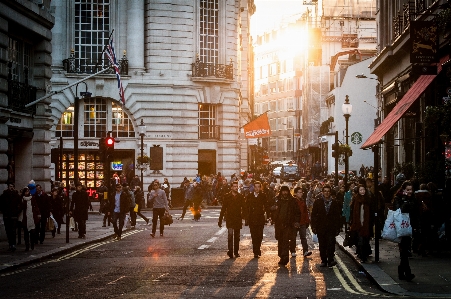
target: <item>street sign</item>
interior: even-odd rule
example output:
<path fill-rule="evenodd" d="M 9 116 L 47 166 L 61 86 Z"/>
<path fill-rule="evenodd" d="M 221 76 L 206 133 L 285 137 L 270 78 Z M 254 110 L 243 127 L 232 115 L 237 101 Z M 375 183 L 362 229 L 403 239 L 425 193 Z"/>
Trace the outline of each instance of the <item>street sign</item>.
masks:
<path fill-rule="evenodd" d="M 262 164 L 266 165 L 269 164 L 270 160 L 269 156 L 265 155 L 262 157 L 263 162 L 262 160 Z"/>

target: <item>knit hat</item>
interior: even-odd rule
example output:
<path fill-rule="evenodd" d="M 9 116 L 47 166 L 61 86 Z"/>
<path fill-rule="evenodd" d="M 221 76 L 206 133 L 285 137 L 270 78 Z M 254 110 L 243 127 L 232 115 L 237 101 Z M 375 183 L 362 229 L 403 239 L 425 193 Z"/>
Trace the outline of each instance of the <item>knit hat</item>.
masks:
<path fill-rule="evenodd" d="M 285 185 L 281 186 L 280 191 L 280 192 L 285 191 L 291 192 L 290 191 L 290 190 L 288 186 Z"/>

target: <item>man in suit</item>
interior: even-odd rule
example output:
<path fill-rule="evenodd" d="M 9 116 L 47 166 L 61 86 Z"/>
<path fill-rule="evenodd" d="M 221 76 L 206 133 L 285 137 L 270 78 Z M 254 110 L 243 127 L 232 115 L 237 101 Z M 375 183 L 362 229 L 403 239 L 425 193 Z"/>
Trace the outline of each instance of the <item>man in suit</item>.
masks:
<path fill-rule="evenodd" d="M 245 219 L 245 225 L 249 225 L 253 248 L 254 258 L 257 258 L 262 255 L 261 250 L 261 245 L 263 238 L 263 230 L 266 222 L 265 213 L 267 211 L 269 216 L 269 208 L 268 208 L 266 195 L 261 191 L 261 184 L 258 180 L 254 184 L 254 191 L 248 194 L 246 198 Z"/>
<path fill-rule="evenodd" d="M 242 227 L 243 212 L 245 201 L 244 196 L 238 192 L 238 181 L 233 181 L 231 187 L 231 191 L 224 196 L 221 210 L 218 222 L 218 226 L 222 228 L 222 221 L 225 215 L 226 221 L 226 226 L 228 230 L 228 250 L 227 255 L 232 259 L 234 254 L 236 257 L 240 257 L 239 251 L 240 231 Z"/>
<path fill-rule="evenodd" d="M 336 261 L 334 261 L 335 242 L 335 237 L 340 233 L 340 226 L 341 208 L 338 202 L 332 199 L 331 194 L 331 189 L 330 185 L 324 185 L 322 188 L 322 193 L 318 194 L 316 201 L 314 202 L 311 217 L 311 222 L 312 232 L 318 236 L 318 239 L 321 262 L 320 266 L 324 267 L 328 266 L 331 267 L 336 265 Z"/>

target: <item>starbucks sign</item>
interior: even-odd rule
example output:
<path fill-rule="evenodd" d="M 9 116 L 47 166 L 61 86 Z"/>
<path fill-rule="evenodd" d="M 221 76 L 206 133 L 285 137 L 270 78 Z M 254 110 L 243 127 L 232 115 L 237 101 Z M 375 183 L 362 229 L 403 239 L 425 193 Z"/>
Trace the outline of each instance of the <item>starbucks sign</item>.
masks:
<path fill-rule="evenodd" d="M 354 144 L 359 144 L 363 141 L 363 137 L 361 133 L 358 132 L 354 132 L 351 136 L 351 142 Z"/>

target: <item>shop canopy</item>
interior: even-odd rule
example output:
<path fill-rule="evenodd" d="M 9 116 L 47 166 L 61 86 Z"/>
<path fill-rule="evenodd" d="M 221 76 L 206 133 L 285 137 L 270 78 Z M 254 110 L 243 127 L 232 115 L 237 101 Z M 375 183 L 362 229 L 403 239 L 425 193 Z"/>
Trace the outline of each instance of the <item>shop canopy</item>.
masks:
<path fill-rule="evenodd" d="M 421 75 L 415 83 L 411 87 L 403 97 L 393 109 L 371 135 L 361 147 L 362 149 L 370 147 L 380 142 L 383 137 L 394 125 L 407 111 L 411 106 L 415 102 L 431 83 L 437 75 L 425 75 Z M 448 60 L 449 56 L 443 58 L 437 66 L 437 74 L 441 72 L 442 68 L 442 64 Z"/>

